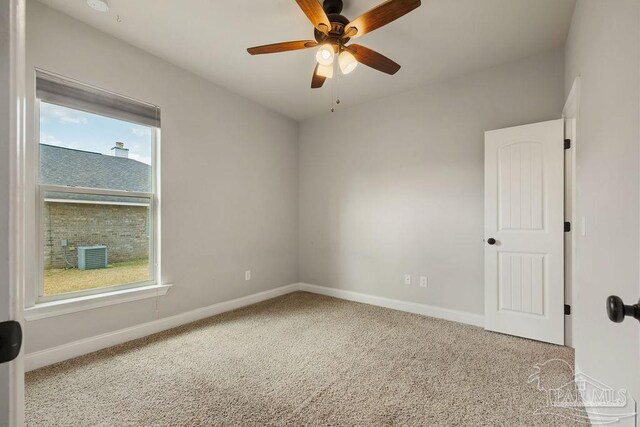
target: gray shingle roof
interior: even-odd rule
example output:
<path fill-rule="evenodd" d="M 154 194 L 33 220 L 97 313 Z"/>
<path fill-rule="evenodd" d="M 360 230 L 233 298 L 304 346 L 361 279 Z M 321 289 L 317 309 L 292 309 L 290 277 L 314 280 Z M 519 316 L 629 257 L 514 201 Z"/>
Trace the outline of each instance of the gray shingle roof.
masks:
<path fill-rule="evenodd" d="M 151 167 L 144 163 L 131 159 L 72 149 L 43 144 L 40 144 L 40 176 L 42 184 L 65 185 L 82 187 L 144 192 L 151 192 Z"/>

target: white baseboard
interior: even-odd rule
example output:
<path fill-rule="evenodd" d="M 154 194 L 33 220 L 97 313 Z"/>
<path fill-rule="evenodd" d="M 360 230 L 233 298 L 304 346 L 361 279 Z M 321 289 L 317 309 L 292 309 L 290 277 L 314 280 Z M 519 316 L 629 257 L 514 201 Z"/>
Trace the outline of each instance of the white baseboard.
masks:
<path fill-rule="evenodd" d="M 417 303 L 364 294 L 345 290 L 302 283 L 300 283 L 300 290 L 329 296 L 341 299 L 373 305 L 411 313 L 429 316 L 433 317 L 477 326 L 484 327 L 484 316 L 482 315 L 465 312 Z"/>
<path fill-rule="evenodd" d="M 106 348 L 192 322 L 290 293 L 294 292 L 299 290 L 299 284 L 296 283 L 224 302 L 197 309 L 184 313 L 160 319 L 123 329 L 72 342 L 44 350 L 26 354 L 25 359 L 25 371 L 29 371 Z"/>
<path fill-rule="evenodd" d="M 127 328 L 76 341 L 25 355 L 25 370 L 29 371 L 136 339 L 202 319 L 294 292 L 299 290 L 372 305 L 479 326 L 484 326 L 484 316 L 428 305 L 392 299 L 344 290 L 302 283 L 296 283 L 205 307 L 193 310 L 185 313 L 163 318 Z"/>

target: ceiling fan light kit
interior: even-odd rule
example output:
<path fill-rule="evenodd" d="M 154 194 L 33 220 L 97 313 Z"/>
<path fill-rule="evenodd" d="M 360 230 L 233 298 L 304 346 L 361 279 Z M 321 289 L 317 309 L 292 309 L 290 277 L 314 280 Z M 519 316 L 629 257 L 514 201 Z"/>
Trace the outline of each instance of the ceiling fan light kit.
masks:
<path fill-rule="evenodd" d="M 252 55 L 275 53 L 311 48 L 320 46 L 316 54 L 317 63 L 312 77 L 311 88 L 318 88 L 322 87 L 326 79 L 333 78 L 336 55 L 340 72 L 344 75 L 351 73 L 356 67 L 360 63 L 390 75 L 394 74 L 400 69 L 400 65 L 388 58 L 372 50 L 357 44 L 348 45 L 349 41 L 381 27 L 405 15 L 421 5 L 421 0 L 388 0 L 384 2 L 355 19 L 351 21 L 342 15 L 343 0 L 324 0 L 322 5 L 316 0 L 295 0 L 314 27 L 314 34 L 315 40 L 308 40 L 278 43 L 246 49 Z"/>
<path fill-rule="evenodd" d="M 333 69 L 334 69 L 333 65 L 325 65 L 319 64 L 317 70 L 317 75 L 326 78 L 332 78 L 333 76 Z"/>
<path fill-rule="evenodd" d="M 321 45 L 317 52 L 316 57 L 317 62 L 324 66 L 329 66 L 333 64 L 334 59 L 335 55 L 334 48 L 330 43 L 326 43 Z"/>
<path fill-rule="evenodd" d="M 352 72 L 357 67 L 358 63 L 355 57 L 350 52 L 345 50 L 345 51 L 341 52 L 339 56 L 339 64 L 342 74 L 346 75 Z"/>

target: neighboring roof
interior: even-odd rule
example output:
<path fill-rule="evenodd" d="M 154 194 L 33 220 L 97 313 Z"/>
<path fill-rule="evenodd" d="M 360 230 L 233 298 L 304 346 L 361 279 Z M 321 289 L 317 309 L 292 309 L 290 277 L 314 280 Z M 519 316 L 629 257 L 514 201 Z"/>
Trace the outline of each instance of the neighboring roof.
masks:
<path fill-rule="evenodd" d="M 98 153 L 40 144 L 40 182 L 44 184 L 63 185 L 82 187 L 143 192 L 151 192 L 151 167 L 144 163 L 131 159 L 106 155 Z"/>

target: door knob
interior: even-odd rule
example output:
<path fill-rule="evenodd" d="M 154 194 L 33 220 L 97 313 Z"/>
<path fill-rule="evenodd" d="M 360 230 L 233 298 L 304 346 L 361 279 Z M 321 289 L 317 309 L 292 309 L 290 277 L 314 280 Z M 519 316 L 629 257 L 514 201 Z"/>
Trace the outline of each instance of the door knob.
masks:
<path fill-rule="evenodd" d="M 0 322 L 0 363 L 10 362 L 16 358 L 20 352 L 22 341 L 22 329 L 20 323 L 11 319 L 10 321 Z"/>
<path fill-rule="evenodd" d="M 607 299 L 607 313 L 610 320 L 614 322 L 619 323 L 623 321 L 626 316 L 631 316 L 640 321 L 640 301 L 634 305 L 625 305 L 620 297 L 616 296 L 609 296 Z"/>
<path fill-rule="evenodd" d="M 488 240 L 487 238 L 487 243 L 490 245 L 495 245 L 496 241 L 497 240 L 493 238 L 489 238 Z"/>

